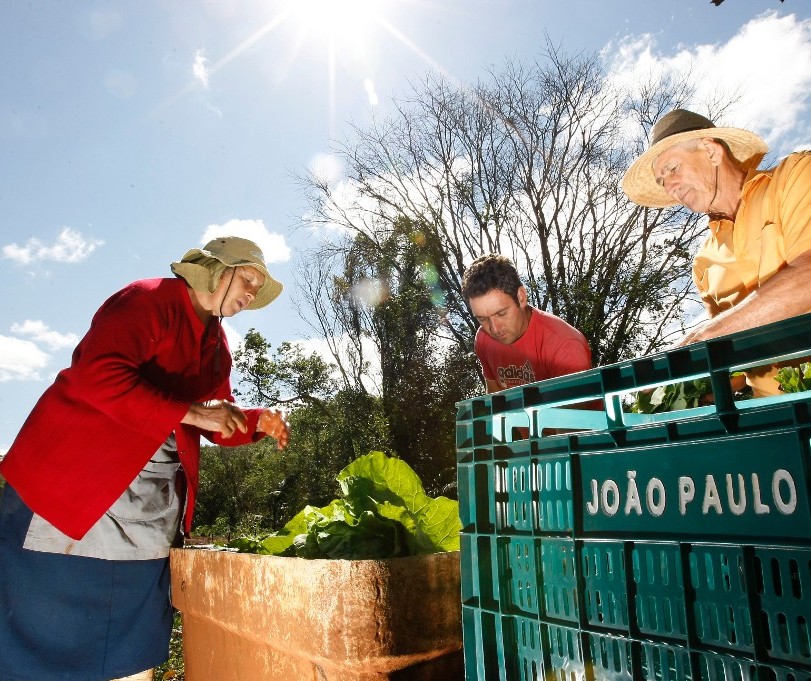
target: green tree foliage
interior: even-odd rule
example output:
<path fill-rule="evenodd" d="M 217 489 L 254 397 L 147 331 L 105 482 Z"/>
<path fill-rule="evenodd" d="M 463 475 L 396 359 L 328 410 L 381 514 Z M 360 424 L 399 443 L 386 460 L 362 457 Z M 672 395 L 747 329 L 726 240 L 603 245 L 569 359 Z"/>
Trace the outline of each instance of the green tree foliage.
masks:
<path fill-rule="evenodd" d="M 337 390 L 337 384 L 332 375 L 335 367 L 314 353 L 307 356 L 297 347 L 288 342 L 282 342 L 273 354 L 268 354 L 272 346 L 254 329 L 249 329 L 240 347 L 234 351 L 234 361 L 243 378 L 235 393 L 252 404 L 271 406 L 282 406 L 294 404 L 324 405 L 324 401 Z"/>
<path fill-rule="evenodd" d="M 458 345 L 451 341 L 444 332 L 446 324 L 445 292 L 439 285 L 435 263 L 438 256 L 419 227 L 404 219 L 397 222 L 387 238 L 376 242 L 361 234 L 357 235 L 345 255 L 343 277 L 336 280 L 336 287 L 353 323 L 346 331 L 356 338 L 355 346 L 360 346 L 363 338 L 368 338 L 375 347 L 380 366 L 379 385 L 382 410 L 387 423 L 392 450 L 413 467 L 431 493 L 439 493 L 455 481 L 455 403 L 473 394 L 477 386 L 474 360 L 468 355 L 460 356 Z M 383 294 L 374 306 L 356 294 L 357 285 L 374 281 Z"/>
<path fill-rule="evenodd" d="M 260 529 L 278 529 L 305 505 L 323 506 L 337 495 L 336 475 L 351 461 L 372 450 L 390 450 L 387 423 L 382 411 L 381 400 L 365 391 L 342 388 L 332 376 L 335 369 L 315 353 L 307 355 L 291 343 L 283 343 L 274 351 L 260 334 L 252 329 L 247 333 L 243 344 L 235 353 L 235 367 L 241 377 L 237 391 L 244 404 L 288 408 L 292 434 L 291 443 L 280 452 L 271 438 L 239 448 L 205 447 L 201 454 L 201 479 L 195 523 L 199 533 L 227 537 L 235 533 L 254 532 Z"/>
<path fill-rule="evenodd" d="M 348 463 L 372 450 L 390 451 L 386 421 L 383 415 L 380 400 L 364 391 L 343 389 L 336 392 L 326 403 L 327 410 L 308 405 L 297 408 L 291 414 L 292 441 L 284 453 L 290 472 L 297 474 L 289 496 L 293 505 L 290 510 L 298 511 L 305 505 L 323 506 L 336 496 L 336 476 Z"/>
<path fill-rule="evenodd" d="M 227 537 L 252 527 L 271 527 L 274 523 L 274 507 L 273 492 L 279 488 L 284 478 L 286 469 L 273 443 L 268 438 L 259 443 L 236 448 L 213 446 L 203 447 L 201 451 L 200 483 L 195 514 L 195 528 L 204 527 L 204 533 Z"/>

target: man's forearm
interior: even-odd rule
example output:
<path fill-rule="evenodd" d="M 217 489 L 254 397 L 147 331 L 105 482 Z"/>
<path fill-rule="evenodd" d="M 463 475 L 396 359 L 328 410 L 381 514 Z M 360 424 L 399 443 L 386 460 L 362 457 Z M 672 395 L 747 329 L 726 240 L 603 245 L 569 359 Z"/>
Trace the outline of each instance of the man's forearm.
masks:
<path fill-rule="evenodd" d="M 811 311 L 811 251 L 806 251 L 734 307 L 718 314 L 684 337 L 678 345 L 685 345 L 764 325 Z"/>

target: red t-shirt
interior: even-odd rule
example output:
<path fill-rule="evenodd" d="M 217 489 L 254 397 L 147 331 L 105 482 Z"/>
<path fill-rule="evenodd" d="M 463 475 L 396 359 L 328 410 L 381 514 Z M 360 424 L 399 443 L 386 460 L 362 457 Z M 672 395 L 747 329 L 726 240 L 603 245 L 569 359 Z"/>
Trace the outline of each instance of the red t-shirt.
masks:
<path fill-rule="evenodd" d="M 530 306 L 531 316 L 526 332 L 512 344 L 499 343 L 479 327 L 475 339 L 475 351 L 482 366 L 484 376 L 487 380 L 496 381 L 502 389 L 586 370 L 591 368 L 591 351 L 583 334 L 560 318 Z"/>

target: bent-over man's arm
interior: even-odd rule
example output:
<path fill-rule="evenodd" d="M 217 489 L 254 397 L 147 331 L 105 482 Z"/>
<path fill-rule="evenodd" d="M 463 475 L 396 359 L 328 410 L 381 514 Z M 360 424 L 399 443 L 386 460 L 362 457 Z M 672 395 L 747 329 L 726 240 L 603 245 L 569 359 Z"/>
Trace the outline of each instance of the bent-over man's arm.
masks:
<path fill-rule="evenodd" d="M 796 258 L 733 308 L 720 312 L 682 339 L 679 345 L 685 345 L 756 327 L 806 313 L 811 311 L 811 249 Z"/>

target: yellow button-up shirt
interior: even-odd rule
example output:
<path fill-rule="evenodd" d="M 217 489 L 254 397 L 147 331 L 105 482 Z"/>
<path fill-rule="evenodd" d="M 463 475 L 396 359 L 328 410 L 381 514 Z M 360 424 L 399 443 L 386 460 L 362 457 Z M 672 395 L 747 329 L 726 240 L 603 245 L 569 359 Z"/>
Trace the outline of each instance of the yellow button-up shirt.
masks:
<path fill-rule="evenodd" d="M 733 307 L 798 256 L 811 248 L 811 151 L 791 154 L 772 170 L 750 172 L 742 189 L 741 203 L 735 220 L 712 220 L 709 224 L 710 234 L 696 256 L 693 266 L 694 282 L 705 304 L 716 313 Z M 775 366 L 748 372 L 747 378 L 756 396 L 779 394 L 778 386 L 774 378 Z"/>

